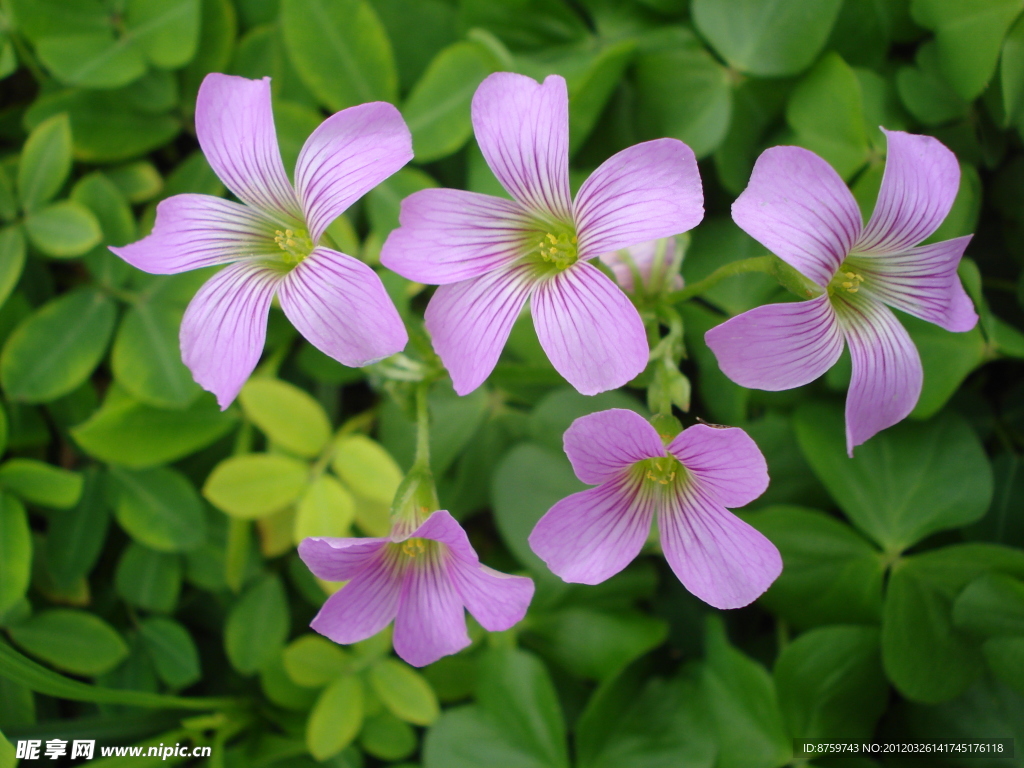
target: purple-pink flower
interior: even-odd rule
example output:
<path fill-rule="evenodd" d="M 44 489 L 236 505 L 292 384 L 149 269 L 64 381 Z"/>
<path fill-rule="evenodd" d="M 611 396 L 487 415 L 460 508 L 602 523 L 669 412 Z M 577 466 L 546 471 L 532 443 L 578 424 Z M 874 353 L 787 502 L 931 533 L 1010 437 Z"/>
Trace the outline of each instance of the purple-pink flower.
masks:
<path fill-rule="evenodd" d="M 297 551 L 310 570 L 320 579 L 349 582 L 327 600 L 310 627 L 336 642 L 348 645 L 379 633 L 394 619 L 393 645 L 396 653 L 413 666 L 424 666 L 469 645 L 464 608 L 488 631 L 505 631 L 522 619 L 535 591 L 532 579 L 500 573 L 481 564 L 462 527 L 444 510 L 435 512 L 408 536 L 396 535 L 386 538 L 306 538 Z"/>
<path fill-rule="evenodd" d="M 621 386 L 644 370 L 649 355 L 644 326 L 637 311 L 616 284 L 589 261 L 598 255 L 693 228 L 703 217 L 703 195 L 694 153 L 679 140 L 661 139 L 629 147 L 606 161 L 583 183 L 574 201 L 570 194 L 568 166 L 569 152 L 568 99 L 564 78 L 550 75 L 542 84 L 516 73 L 495 73 L 482 82 L 472 101 L 472 117 L 476 138 L 485 159 L 513 200 L 453 189 L 429 189 L 414 193 L 402 202 L 399 228 L 391 233 L 382 250 L 381 262 L 411 280 L 440 285 L 426 309 L 426 325 L 459 395 L 479 387 L 493 369 L 515 321 L 529 297 L 538 339 L 556 369 L 581 393 L 594 394 Z"/>
<path fill-rule="evenodd" d="M 922 368 L 917 349 L 889 306 L 956 332 L 971 330 L 979 319 L 957 276 L 957 267 L 971 236 L 919 246 L 945 219 L 958 191 L 960 171 L 954 154 L 932 137 L 887 130 L 888 158 L 876 206 L 866 227 L 852 194 L 829 164 L 810 151 L 796 147 L 775 147 L 764 152 L 756 162 L 749 185 L 733 205 L 733 218 L 739 226 L 818 286 L 820 294 L 808 301 L 760 306 L 707 331 L 705 338 L 725 374 L 742 386 L 774 391 L 801 386 L 819 377 L 838 360 L 846 343 L 852 357 L 852 376 L 846 406 L 847 452 L 910 414 L 921 392 Z"/>
<path fill-rule="evenodd" d="M 656 293 L 662 290 L 677 290 L 683 288 L 684 282 L 679 270 L 682 259 L 679 253 L 679 246 L 675 237 L 668 237 L 644 242 L 630 247 L 603 254 L 599 258 L 612 272 L 619 286 L 629 294 L 640 288 L 649 293 Z M 640 286 L 636 286 L 636 278 L 640 280 Z"/>
<path fill-rule="evenodd" d="M 315 347 L 344 364 L 358 367 L 400 351 L 408 341 L 405 328 L 376 273 L 363 262 L 321 244 L 327 226 L 361 196 L 412 159 L 411 135 L 396 107 L 379 101 L 346 109 L 325 120 L 306 141 L 297 160 L 294 188 L 284 169 L 274 128 L 269 78 L 253 80 L 214 73 L 206 76 L 197 98 L 195 121 L 198 140 L 213 170 L 242 203 L 200 194 L 179 194 L 159 203 L 154 231 L 142 241 L 110 250 L 137 268 L 155 274 L 170 274 L 213 265 L 228 264 L 199 290 L 185 313 L 180 332 L 182 358 L 199 384 L 216 395 L 222 409 L 231 403 L 260 359 L 265 340 L 267 317 L 275 293 L 286 316 Z"/>
<path fill-rule="evenodd" d="M 653 426 L 636 412 L 615 408 L 578 418 L 564 434 L 564 448 L 580 481 L 597 486 L 570 496 L 556 503 L 539 521 L 528 539 L 533 550 L 564 581 L 596 585 L 622 570 L 639 554 L 648 538 L 656 513 L 662 550 L 672 570 L 690 592 L 716 608 L 737 608 L 748 604 L 764 592 L 781 572 L 782 562 L 778 550 L 767 538 L 726 509 L 746 505 L 764 492 L 768 484 L 767 465 L 758 447 L 742 429 L 696 425 L 686 429 L 665 445 Z"/>

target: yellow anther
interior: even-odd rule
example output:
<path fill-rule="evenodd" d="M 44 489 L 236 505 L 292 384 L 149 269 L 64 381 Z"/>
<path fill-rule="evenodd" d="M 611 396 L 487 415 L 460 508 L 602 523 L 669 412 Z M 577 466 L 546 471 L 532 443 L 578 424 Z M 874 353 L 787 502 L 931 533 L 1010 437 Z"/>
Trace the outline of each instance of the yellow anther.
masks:
<path fill-rule="evenodd" d="M 407 539 L 402 546 L 402 552 L 410 557 L 414 558 L 425 551 L 424 543 L 419 539 Z"/>

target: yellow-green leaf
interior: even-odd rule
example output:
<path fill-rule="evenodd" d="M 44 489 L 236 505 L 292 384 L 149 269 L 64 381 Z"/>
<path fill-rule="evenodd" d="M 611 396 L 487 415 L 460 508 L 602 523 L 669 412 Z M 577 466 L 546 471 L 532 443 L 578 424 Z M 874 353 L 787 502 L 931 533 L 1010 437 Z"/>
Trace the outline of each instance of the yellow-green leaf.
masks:
<path fill-rule="evenodd" d="M 358 677 L 351 675 L 339 678 L 322 692 L 309 716 L 306 728 L 306 744 L 315 759 L 322 761 L 338 753 L 352 742 L 358 733 L 363 723 L 363 694 L 362 685 Z"/>
<path fill-rule="evenodd" d="M 402 479 L 401 469 L 387 451 L 378 443 L 365 435 L 354 434 L 345 437 L 337 443 L 332 461 L 332 467 L 352 491 L 360 497 L 386 505 L 390 504 Z"/>
<path fill-rule="evenodd" d="M 424 677 L 407 665 L 394 659 L 388 658 L 379 661 L 371 667 L 369 675 L 373 689 L 385 706 L 398 718 L 417 725 L 429 725 L 439 716 L 439 706 L 435 693 Z"/>
<path fill-rule="evenodd" d="M 305 487 L 309 471 L 305 463 L 292 458 L 273 454 L 250 454 L 228 458 L 216 466 L 203 487 L 203 495 L 219 509 L 231 516 L 246 519 L 260 518 L 282 509 L 297 500 Z"/>
<path fill-rule="evenodd" d="M 330 437 L 330 422 L 322 406 L 311 395 L 291 384 L 276 379 L 258 378 L 249 381 L 240 392 L 239 400 L 248 417 L 275 443 L 289 451 L 302 456 L 313 457 L 322 451 Z"/>
<path fill-rule="evenodd" d="M 351 494 L 332 476 L 323 474 L 308 486 L 299 503 L 294 528 L 294 540 L 296 544 L 308 537 L 343 537 L 350 535 L 350 527 L 355 517 L 355 502 Z"/>
<path fill-rule="evenodd" d="M 312 634 L 306 634 L 296 639 L 285 648 L 283 658 L 284 667 L 290 679 L 299 686 L 316 688 L 324 686 L 350 671 L 350 662 L 347 653 L 337 645 L 323 637 Z"/>

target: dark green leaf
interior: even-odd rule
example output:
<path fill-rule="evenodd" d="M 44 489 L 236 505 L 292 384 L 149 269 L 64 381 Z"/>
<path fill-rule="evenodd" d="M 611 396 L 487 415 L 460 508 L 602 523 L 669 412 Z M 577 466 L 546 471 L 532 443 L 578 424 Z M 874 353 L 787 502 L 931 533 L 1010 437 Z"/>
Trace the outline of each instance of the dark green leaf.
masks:
<path fill-rule="evenodd" d="M 58 586 L 68 587 L 87 575 L 98 559 L 106 536 L 110 516 L 101 474 L 97 468 L 87 468 L 84 473 L 84 482 L 80 500 L 75 508 L 63 514 L 51 516 L 46 537 L 46 561 L 49 572 Z"/>
<path fill-rule="evenodd" d="M 33 459 L 14 458 L 7 461 L 0 467 L 0 486 L 30 503 L 58 509 L 67 509 L 75 506 L 81 497 L 83 482 L 82 475 Z"/>
<path fill-rule="evenodd" d="M 969 584 L 955 601 L 953 609 L 953 621 L 958 628 L 980 635 L 1024 635 L 1024 582 L 1003 574 L 992 573 L 981 576 Z"/>
<path fill-rule="evenodd" d="M 246 590 L 232 608 L 225 625 L 224 638 L 226 653 L 233 667 L 246 676 L 256 672 L 273 657 L 279 655 L 288 633 L 289 619 L 287 599 L 280 579 L 272 574 L 263 577 Z"/>
<path fill-rule="evenodd" d="M 5 493 L 0 493 L 0 561 L 2 565 L 0 572 L 0 615 L 4 614 L 24 597 L 30 582 L 32 560 L 32 543 L 27 515 L 23 506 L 15 497 Z"/>
<path fill-rule="evenodd" d="M 185 627 L 170 618 L 152 617 L 139 622 L 139 631 L 146 648 L 154 663 L 157 673 L 164 682 L 173 689 L 180 689 L 188 686 L 200 679 L 201 675 L 199 656 L 194 642 Z"/>
<path fill-rule="evenodd" d="M 99 223 L 89 209 L 72 199 L 54 203 L 29 214 L 25 220 L 25 230 L 32 245 L 46 255 L 58 258 L 68 258 L 82 255 L 101 242 L 102 234 Z"/>
<path fill-rule="evenodd" d="M 182 563 L 178 556 L 152 550 L 137 543 L 131 543 L 123 552 L 116 571 L 115 584 L 118 593 L 125 602 L 134 607 L 161 613 L 169 613 L 175 608 L 180 590 L 182 577 Z"/>
<path fill-rule="evenodd" d="M 63 185 L 71 169 L 71 130 L 67 114 L 58 114 L 37 124 L 25 142 L 18 165 L 18 188 L 20 201 L 26 211 L 34 211 L 53 198 Z"/>
<path fill-rule="evenodd" d="M 128 655 L 128 648 L 121 636 L 107 623 L 93 614 L 78 610 L 60 608 L 43 611 L 8 629 L 11 639 L 28 652 L 62 670 L 81 675 L 97 675 L 111 670 Z"/>
<path fill-rule="evenodd" d="M 174 469 L 160 467 L 138 472 L 111 466 L 110 475 L 116 490 L 115 513 L 119 524 L 134 538 L 142 544 L 162 552 L 185 552 L 199 547 L 205 539 L 205 521 L 201 502 L 192 484 Z"/>

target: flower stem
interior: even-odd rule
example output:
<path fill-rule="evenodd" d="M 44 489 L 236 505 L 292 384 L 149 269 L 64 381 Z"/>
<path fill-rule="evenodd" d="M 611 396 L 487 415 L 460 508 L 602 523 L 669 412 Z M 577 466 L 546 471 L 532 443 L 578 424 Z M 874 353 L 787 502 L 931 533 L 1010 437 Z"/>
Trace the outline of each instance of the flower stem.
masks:
<path fill-rule="evenodd" d="M 717 269 L 704 279 L 669 294 L 667 298 L 668 303 L 677 304 L 703 294 L 725 279 L 737 275 L 752 272 L 762 272 L 771 274 L 775 271 L 773 263 L 775 256 L 765 255 L 736 261 L 727 264 Z"/>

